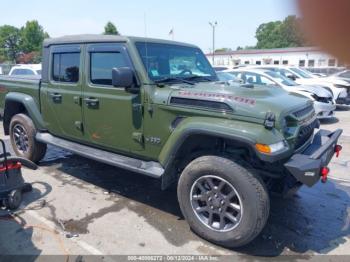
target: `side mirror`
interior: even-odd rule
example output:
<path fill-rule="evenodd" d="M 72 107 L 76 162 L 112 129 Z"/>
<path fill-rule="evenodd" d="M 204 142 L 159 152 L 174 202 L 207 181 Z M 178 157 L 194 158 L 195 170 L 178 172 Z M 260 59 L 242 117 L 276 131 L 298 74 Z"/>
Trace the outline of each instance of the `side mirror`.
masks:
<path fill-rule="evenodd" d="M 137 90 L 138 92 L 139 88 L 137 86 L 136 80 L 135 73 L 131 68 L 127 67 L 123 67 L 121 68 L 113 68 L 112 71 L 112 85 L 115 87 L 124 87 L 129 91 L 133 92 L 133 93 Z"/>

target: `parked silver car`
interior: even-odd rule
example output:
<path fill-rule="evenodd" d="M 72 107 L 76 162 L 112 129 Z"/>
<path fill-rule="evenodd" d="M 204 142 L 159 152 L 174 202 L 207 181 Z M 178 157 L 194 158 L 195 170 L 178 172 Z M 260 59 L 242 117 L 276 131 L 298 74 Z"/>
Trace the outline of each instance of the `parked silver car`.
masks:
<path fill-rule="evenodd" d="M 350 84 L 345 81 L 338 79 L 327 77 L 318 77 L 303 69 L 298 67 L 292 66 L 283 66 L 267 65 L 265 66 L 254 67 L 256 68 L 270 70 L 289 78 L 297 83 L 302 85 L 306 85 L 321 86 L 332 92 L 333 97 L 336 104 L 340 106 L 350 105 Z"/>
<path fill-rule="evenodd" d="M 259 85 L 267 85 L 273 88 L 282 88 L 289 92 L 298 94 L 304 96 L 308 98 L 314 102 L 314 107 L 318 118 L 321 119 L 330 118 L 334 117 L 336 106 L 333 101 L 333 97 L 331 93 L 327 90 L 321 87 L 316 86 L 312 86 L 300 85 L 290 79 L 279 74 L 275 72 L 268 70 L 248 68 L 238 69 L 228 70 L 224 71 L 230 73 L 241 79 L 244 83 L 248 84 Z"/>

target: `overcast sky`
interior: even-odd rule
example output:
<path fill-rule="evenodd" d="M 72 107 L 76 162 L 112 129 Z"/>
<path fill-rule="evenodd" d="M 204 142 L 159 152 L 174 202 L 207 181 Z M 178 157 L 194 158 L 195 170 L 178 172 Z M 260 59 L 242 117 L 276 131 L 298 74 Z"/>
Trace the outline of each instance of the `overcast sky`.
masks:
<path fill-rule="evenodd" d="M 211 47 L 211 30 L 208 21 L 218 21 L 216 48 L 225 47 L 235 48 L 239 46 L 253 45 L 257 42 L 254 36 L 257 26 L 264 22 L 283 19 L 288 15 L 297 13 L 293 0 L 218 0 L 214 1 L 176 0 L 169 1 L 163 0 L 130 0 L 126 1 L 110 0 L 62 0 L 58 1 L 36 0 L 18 0 L 14 1 L 4 1 L 1 5 L 0 25 L 8 24 L 20 27 L 28 20 L 36 19 L 52 37 L 72 34 L 93 33 L 102 33 L 107 20 L 113 22 L 117 27 L 121 34 L 127 35 L 142 36 L 170 39 L 169 32 L 173 27 L 175 40 L 199 45 L 206 53 Z"/>

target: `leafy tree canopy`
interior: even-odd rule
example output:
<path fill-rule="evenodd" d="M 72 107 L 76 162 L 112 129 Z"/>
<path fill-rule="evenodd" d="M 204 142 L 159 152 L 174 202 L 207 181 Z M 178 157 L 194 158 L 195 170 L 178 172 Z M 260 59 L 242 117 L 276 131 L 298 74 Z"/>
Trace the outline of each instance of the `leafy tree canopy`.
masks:
<path fill-rule="evenodd" d="M 49 37 L 48 33 L 46 33 L 41 25 L 35 20 L 31 21 L 27 21 L 25 26 L 21 28 L 21 43 L 20 45 L 21 49 L 24 53 L 35 52 L 40 52 L 42 47 L 42 44 L 44 39 Z"/>
<path fill-rule="evenodd" d="M 20 51 L 19 45 L 21 37 L 20 35 L 20 31 L 18 28 L 8 25 L 2 25 L 4 26 L 0 26 L 0 55 L 3 59 L 7 59 L 13 62 L 15 62 L 16 59 Z"/>
<path fill-rule="evenodd" d="M 48 38 L 49 36 L 43 29 L 43 27 L 35 20 L 31 21 L 27 21 L 25 25 L 20 29 L 13 26 L 7 25 L 0 26 L 0 60 L 3 62 L 7 61 L 13 63 L 40 63 L 41 59 L 41 53 L 42 45 L 44 38 Z"/>
<path fill-rule="evenodd" d="M 229 52 L 233 50 L 231 48 L 223 47 L 225 48 L 220 48 L 215 50 L 215 53 L 225 52 Z"/>
<path fill-rule="evenodd" d="M 301 31 L 299 26 L 300 22 L 296 16 L 289 16 L 282 21 L 275 21 L 261 24 L 257 29 L 256 32 L 257 43 L 256 48 L 261 49 L 296 47 L 304 46 L 308 44 L 305 39 Z"/>
<path fill-rule="evenodd" d="M 116 27 L 113 23 L 109 21 L 105 26 L 104 29 L 104 34 L 107 35 L 119 35 L 119 33 Z"/>

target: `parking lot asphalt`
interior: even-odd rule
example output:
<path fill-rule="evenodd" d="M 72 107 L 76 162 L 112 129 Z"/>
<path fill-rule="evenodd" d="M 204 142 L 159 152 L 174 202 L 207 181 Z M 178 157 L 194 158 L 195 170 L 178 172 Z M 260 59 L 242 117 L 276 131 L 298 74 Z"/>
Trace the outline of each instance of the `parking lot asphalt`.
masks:
<path fill-rule="evenodd" d="M 111 255 L 120 254 L 133 255 L 140 254 L 163 255 L 176 254 L 266 256 L 327 254 L 328 255 L 350 255 L 350 110 L 341 110 L 336 112 L 337 119 L 322 122 L 322 128 L 332 130 L 343 127 L 344 131 L 341 141 L 343 148 L 341 157 L 333 160 L 330 165 L 331 177 L 326 184 L 319 183 L 312 188 L 303 187 L 295 196 L 289 199 L 271 198 L 271 213 L 267 225 L 259 237 L 246 247 L 231 250 L 219 247 L 204 241 L 193 233 L 182 216 L 176 198 L 176 190 L 161 191 L 156 180 L 73 155 L 51 146 L 37 171 L 23 169 L 23 175 L 26 181 L 32 183 L 34 191 L 25 194 L 22 206 L 12 217 L 4 210 L 0 211 L 0 255 L 40 255 L 49 254 L 72 255 Z"/>

